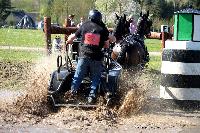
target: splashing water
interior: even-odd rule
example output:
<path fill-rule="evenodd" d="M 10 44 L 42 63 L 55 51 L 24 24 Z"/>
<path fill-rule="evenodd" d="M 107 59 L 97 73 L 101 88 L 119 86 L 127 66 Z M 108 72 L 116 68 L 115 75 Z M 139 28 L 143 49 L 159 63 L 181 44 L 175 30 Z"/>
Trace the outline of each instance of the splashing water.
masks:
<path fill-rule="evenodd" d="M 138 71 L 137 69 L 133 68 L 132 69 L 124 70 L 121 77 L 120 82 L 119 94 L 121 94 L 120 96 L 121 100 L 120 101 L 120 105 L 121 105 L 118 110 L 118 114 L 121 116 L 129 116 L 134 114 L 138 114 L 146 103 L 147 97 L 146 95 L 147 89 L 150 84 L 148 76 L 142 71 L 140 70 Z"/>
<path fill-rule="evenodd" d="M 55 67 L 56 61 L 56 57 L 53 56 L 49 57 L 44 57 L 35 63 L 31 68 L 29 67 L 25 68 L 27 72 L 28 71 L 25 77 L 27 77 L 23 83 L 25 83 L 21 87 L 25 89 L 19 89 L 20 93 L 20 94 L 15 97 L 12 102 L 13 103 L 8 102 L 7 98 L 3 100 L 1 100 L 1 105 L 0 103 L 1 108 L 1 112 L 2 112 L 6 113 L 5 118 L 8 118 L 21 117 L 24 119 L 24 116 L 28 115 L 29 118 L 31 114 L 32 115 L 42 117 L 43 117 L 49 113 L 50 113 L 47 102 L 46 98 L 47 96 L 47 89 L 48 81 L 50 77 L 50 73 L 52 72 Z"/>
<path fill-rule="evenodd" d="M 119 83 L 118 97 L 118 101 L 117 105 L 113 108 L 108 108 L 104 106 L 101 106 L 94 110 L 71 108 L 62 108 L 56 113 L 52 113 L 50 108 L 48 106 L 46 96 L 47 98 L 47 88 L 50 75 L 56 68 L 56 57 L 55 56 L 51 57 L 45 57 L 41 58 L 37 63 L 31 64 L 31 67 L 23 68 L 24 72 L 18 75 L 21 75 L 25 77 L 19 79 L 24 81 L 20 83 L 21 88 L 14 92 L 18 93 L 12 93 L 13 90 L 5 90 L 5 94 L 0 89 L 0 126 L 9 125 L 6 127 L 14 127 L 16 124 L 16 127 L 20 126 L 29 125 L 29 127 L 42 125 L 46 127 L 48 125 L 53 128 L 55 127 L 63 127 L 69 129 L 73 129 L 84 132 L 104 132 L 110 129 L 118 130 L 122 124 L 133 126 L 134 125 L 138 128 L 142 129 L 151 128 L 156 129 L 161 127 L 166 128 L 177 126 L 192 125 L 196 123 L 188 121 L 188 116 L 187 119 L 183 119 L 179 116 L 175 117 L 175 116 L 169 118 L 169 116 L 165 115 L 164 116 L 156 114 L 147 114 L 143 113 L 146 104 L 149 104 L 147 100 L 147 93 L 149 93 L 149 88 L 153 88 L 153 93 L 155 93 L 155 85 L 152 85 L 152 79 L 157 80 L 149 71 L 143 70 L 138 71 L 134 69 L 124 70 L 121 75 Z M 123 131 L 127 131 L 126 125 Z M 3 95 L 6 98 L 2 99 Z M 152 106 L 157 108 L 157 105 Z M 158 74 L 155 75 L 159 78 Z M 10 94 L 6 96 L 6 94 Z M 130 132 L 133 130 L 129 130 Z"/>
<path fill-rule="evenodd" d="M 18 98 L 15 104 L 16 108 L 20 109 L 20 111 L 25 112 L 36 115 L 42 116 L 48 114 L 49 112 L 47 105 L 47 98 L 46 100 L 47 95 L 47 91 L 48 83 L 50 77 L 50 73 L 54 70 L 52 69 L 56 66 L 51 64 L 57 64 L 52 62 L 56 62 L 55 57 L 45 57 L 43 58 L 34 65 L 32 70 L 30 71 L 29 78 L 28 78 L 26 86 L 25 85 L 26 90 L 26 94 Z"/>
<path fill-rule="evenodd" d="M 5 119 L 12 118 L 12 120 L 5 120 L 8 121 L 14 121 L 20 122 L 33 120 L 33 123 L 42 119 L 40 118 L 48 117 L 48 115 L 52 113 L 48 106 L 47 99 L 47 88 L 50 75 L 56 67 L 56 56 L 49 57 L 43 57 L 30 68 L 27 68 L 29 72 L 26 81 L 24 85 L 23 90 L 20 90 L 20 96 L 17 96 L 16 100 L 13 101 L 13 103 L 8 105 L 8 101 L 1 102 L 0 106 L 2 107 L 0 111 L 6 113 Z M 115 123 L 117 117 L 126 116 L 139 113 L 144 105 L 145 101 L 146 86 L 148 86 L 147 77 L 141 80 L 141 76 L 143 72 L 137 72 L 134 70 L 124 70 L 121 77 L 120 82 L 119 94 L 120 100 L 119 107 L 117 108 L 110 109 L 103 106 L 100 107 L 95 110 L 90 111 L 90 115 L 91 119 L 113 121 L 110 123 Z M 75 113 L 70 109 L 65 109 L 65 112 Z M 82 115 L 82 113 L 77 113 L 77 115 Z M 83 110 L 79 112 L 83 112 Z M 60 114 L 58 111 L 58 115 Z"/>

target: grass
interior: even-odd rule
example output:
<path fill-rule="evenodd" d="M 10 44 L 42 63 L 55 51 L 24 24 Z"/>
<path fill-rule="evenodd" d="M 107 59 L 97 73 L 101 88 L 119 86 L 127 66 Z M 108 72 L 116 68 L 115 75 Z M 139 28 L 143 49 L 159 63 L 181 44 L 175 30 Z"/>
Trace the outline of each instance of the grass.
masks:
<path fill-rule="evenodd" d="M 12 29 L 6 28 L 4 29 L 0 29 L 0 46 L 7 45 L 12 46 L 16 46 L 33 47 L 44 47 L 45 45 L 45 39 L 44 32 L 40 30 L 36 30 L 22 29 Z M 151 52 L 160 52 L 161 50 L 161 40 L 155 39 L 147 39 L 146 38 L 145 43 L 148 48 L 148 51 Z M 54 35 L 56 34 L 52 35 L 52 39 L 57 35 Z M 60 35 L 63 40 L 64 36 L 65 35 Z"/>
<path fill-rule="evenodd" d="M 22 29 L 12 29 L 6 28 L 4 29 L 0 28 L 0 46 L 6 45 L 7 46 L 15 46 L 32 47 L 44 47 L 45 45 L 45 37 L 43 31 L 39 30 Z"/>
<path fill-rule="evenodd" d="M 159 56 L 150 56 L 150 61 L 148 67 L 150 69 L 156 70 L 160 71 L 161 67 L 161 57 Z"/>
<path fill-rule="evenodd" d="M 147 39 L 145 40 L 145 44 L 147 47 L 149 52 L 160 52 L 161 50 L 161 40 L 155 39 Z"/>
<path fill-rule="evenodd" d="M 17 61 L 27 61 L 32 62 L 36 60 L 43 55 L 44 55 L 44 53 L 37 51 L 39 52 L 34 51 L 36 52 L 25 51 L 13 50 L 0 50 L 0 61 L 12 61 L 10 62 Z"/>

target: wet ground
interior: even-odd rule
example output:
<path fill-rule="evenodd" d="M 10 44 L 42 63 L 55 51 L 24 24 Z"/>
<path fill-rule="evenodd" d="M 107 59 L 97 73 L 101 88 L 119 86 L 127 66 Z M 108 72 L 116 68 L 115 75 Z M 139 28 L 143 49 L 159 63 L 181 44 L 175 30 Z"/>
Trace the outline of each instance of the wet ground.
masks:
<path fill-rule="evenodd" d="M 122 133 L 137 132 L 165 133 L 177 132 L 186 133 L 190 132 L 195 133 L 200 131 L 200 107 L 198 103 L 178 103 L 175 101 L 168 101 L 159 99 L 159 84 L 160 72 L 154 71 L 144 71 L 136 73 L 135 71 L 124 71 L 120 79 L 120 86 L 119 90 L 121 99 L 119 100 L 120 106 L 113 108 L 108 108 L 104 106 L 100 106 L 96 109 L 66 108 L 61 108 L 56 111 L 52 111 L 49 107 L 46 100 L 47 92 L 47 85 L 49 78 L 49 74 L 53 70 L 49 68 L 49 63 L 52 64 L 51 60 L 47 60 L 50 62 L 45 63 L 44 61 L 34 66 L 33 70 L 28 68 L 30 72 L 26 78 L 21 78 L 19 79 L 27 80 L 21 89 L 10 89 L 2 88 L 0 91 L 0 132 L 5 133 L 16 133 L 20 132 L 41 133 L 52 133 L 57 132 L 61 133 L 72 132 L 97 132 L 102 133 L 106 132 L 110 133 L 118 132 Z M 14 76 L 17 77 L 22 74 Z"/>
<path fill-rule="evenodd" d="M 190 132 L 195 133 L 199 132 L 200 126 L 195 122 L 193 121 L 200 121 L 194 118 L 189 120 L 186 120 L 189 118 L 185 117 L 179 118 L 175 117 L 158 115 L 154 116 L 149 114 L 148 116 L 144 115 L 139 116 L 125 119 L 126 120 L 119 120 L 113 125 L 109 125 L 109 123 L 93 122 L 94 123 L 86 122 L 76 118 L 70 119 L 68 117 L 58 118 L 51 117 L 47 119 L 44 119 L 43 121 L 36 124 L 25 124 L 25 123 L 17 125 L 9 124 L 3 125 L 5 124 L 1 123 L 0 128 L 0 132 L 38 132 L 36 133 L 41 132 L 41 133 L 46 132 L 50 133 L 57 132 L 122 132 L 120 133 L 129 132 L 153 132 L 151 133 L 159 132 L 163 133 L 164 132 L 168 132 L 166 133 L 173 132 L 181 132 L 185 133 Z M 150 119 L 152 120 L 147 120 Z"/>
<path fill-rule="evenodd" d="M 103 106 L 96 109 L 90 109 L 68 108 L 61 108 L 56 112 L 46 112 L 44 110 L 43 114 L 36 114 L 22 110 L 25 112 L 19 112 L 8 106 L 12 106 L 15 108 L 19 108 L 14 103 L 22 93 L 18 91 L 1 91 L 1 101 L 6 101 L 6 107 L 2 106 L 1 110 L 0 119 L 0 132 L 7 133 L 29 132 L 34 133 L 52 133 L 57 132 L 61 133 L 72 132 L 97 132 L 102 133 L 106 132 L 110 133 L 115 132 L 125 133 L 134 132 L 147 132 L 156 133 L 154 132 L 163 133 L 175 132 L 188 133 L 196 133 L 200 131 L 200 110 L 195 107 L 187 108 L 183 108 L 178 106 L 172 101 L 168 101 L 152 98 L 154 99 L 149 99 L 142 109 L 138 113 L 134 114 L 130 114 L 126 116 L 121 116 L 117 111 L 113 109 L 109 109 Z M 45 105 L 44 108 L 48 108 Z M 6 109 L 8 110 L 3 110 L 2 108 Z M 7 99 L 9 96 L 9 100 Z M 25 107 L 28 108 L 28 106 Z"/>

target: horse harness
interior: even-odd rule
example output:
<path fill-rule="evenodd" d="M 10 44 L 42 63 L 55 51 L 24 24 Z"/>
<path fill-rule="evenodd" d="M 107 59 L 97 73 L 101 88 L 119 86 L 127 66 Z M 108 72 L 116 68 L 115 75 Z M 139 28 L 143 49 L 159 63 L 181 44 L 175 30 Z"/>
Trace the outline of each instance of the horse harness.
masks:
<path fill-rule="evenodd" d="M 124 37 L 123 38 L 119 45 L 122 47 L 120 48 L 126 48 L 124 49 L 131 47 L 135 45 L 137 45 L 143 48 L 143 49 L 145 53 L 144 61 L 149 62 L 149 54 L 147 49 L 144 43 L 143 37 L 142 39 L 138 34 L 129 34 L 131 35 L 126 35 L 128 36 Z M 126 45 L 122 43 L 126 42 L 127 44 Z"/>
<path fill-rule="evenodd" d="M 123 43 L 126 42 L 127 42 L 128 46 L 127 44 L 128 48 L 129 46 L 133 46 L 137 44 L 143 47 L 144 47 L 144 43 L 143 39 L 140 38 L 139 35 L 135 34 L 129 34 L 131 35 L 127 35 L 125 38 L 124 36 L 121 42 L 120 41 L 120 46 L 123 47 Z"/>

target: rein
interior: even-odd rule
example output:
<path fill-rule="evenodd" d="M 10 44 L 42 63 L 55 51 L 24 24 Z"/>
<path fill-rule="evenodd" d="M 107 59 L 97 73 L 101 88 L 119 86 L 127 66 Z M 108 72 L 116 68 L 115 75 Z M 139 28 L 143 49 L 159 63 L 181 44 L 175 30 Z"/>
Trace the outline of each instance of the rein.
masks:
<path fill-rule="evenodd" d="M 143 43 L 142 39 L 141 41 L 140 38 L 136 37 L 136 35 L 134 34 L 130 34 L 124 37 L 123 35 L 122 39 L 123 38 L 121 42 L 119 44 L 121 47 L 123 43 L 126 42 L 129 44 L 128 47 L 130 44 L 132 43 L 130 43 L 132 39 L 140 43 Z M 129 37 L 130 35 L 130 38 L 127 39 L 127 37 Z"/>

